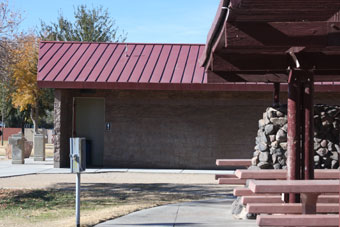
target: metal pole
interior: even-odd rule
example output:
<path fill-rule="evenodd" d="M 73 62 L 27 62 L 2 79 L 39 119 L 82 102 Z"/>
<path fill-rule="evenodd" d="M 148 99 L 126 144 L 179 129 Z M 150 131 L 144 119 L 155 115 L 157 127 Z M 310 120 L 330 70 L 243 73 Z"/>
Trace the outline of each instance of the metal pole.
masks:
<path fill-rule="evenodd" d="M 299 153 L 299 145 L 300 147 L 298 120 L 299 108 L 298 101 L 299 93 L 299 89 L 298 78 L 295 70 L 291 70 L 289 75 L 288 86 L 288 122 L 287 143 L 288 147 L 287 168 L 288 168 L 287 177 L 288 180 L 297 180 L 297 174 L 299 171 L 299 167 L 298 169 L 300 159 L 296 160 Z M 291 193 L 289 196 L 289 203 L 295 203 L 296 201 L 295 194 Z"/>
<path fill-rule="evenodd" d="M 305 119 L 304 150 L 304 161 L 305 165 L 304 172 L 304 179 L 314 179 L 314 150 L 313 146 L 314 128 L 313 126 L 314 122 L 314 107 L 313 102 L 314 84 L 314 80 L 312 72 L 307 78 L 307 82 L 304 91 L 304 109 Z"/>
<path fill-rule="evenodd" d="M 80 173 L 76 173 L 76 227 L 80 227 Z"/>

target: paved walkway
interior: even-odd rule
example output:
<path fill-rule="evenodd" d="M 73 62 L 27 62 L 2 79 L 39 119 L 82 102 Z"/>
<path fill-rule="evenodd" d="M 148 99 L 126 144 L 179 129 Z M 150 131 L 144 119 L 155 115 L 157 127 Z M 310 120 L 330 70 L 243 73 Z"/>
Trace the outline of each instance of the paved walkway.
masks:
<path fill-rule="evenodd" d="M 156 227 L 185 227 L 189 226 L 198 227 L 257 227 L 255 220 L 234 220 L 231 215 L 231 207 L 232 199 L 215 199 L 213 200 L 199 201 L 168 205 L 143 210 L 112 220 L 97 225 L 94 227 L 114 227 L 116 226 L 133 227 L 137 226 L 142 227 L 158 226 Z"/>
<path fill-rule="evenodd" d="M 0 177 L 8 177 L 25 175 L 42 173 L 43 174 L 65 174 L 70 173 L 70 168 L 53 168 L 53 160 L 50 158 L 45 161 L 36 161 L 35 162 L 33 158 L 25 159 L 25 164 L 17 164 L 15 165 L 11 164 L 11 160 L 4 159 L 0 159 Z M 86 170 L 84 173 L 96 173 L 117 172 L 140 173 L 172 173 L 195 174 L 223 174 L 232 173 L 235 171 L 227 170 L 199 170 L 177 169 L 140 169 L 118 168 L 91 168 Z"/>
<path fill-rule="evenodd" d="M 129 227 L 135 226 L 146 227 L 155 226 L 159 227 L 166 226 L 182 226 L 215 227 L 225 226 L 232 227 L 256 227 L 255 220 L 234 220 L 231 215 L 231 204 L 233 199 L 229 198 L 227 199 L 218 199 L 167 205 L 144 210 L 137 212 L 112 220 L 96 225 L 98 227 L 120 226 Z M 65 185 L 65 175 L 70 173 L 69 169 L 53 168 L 53 159 L 48 159 L 44 162 L 35 162 L 33 158 L 25 159 L 25 165 L 12 165 L 10 160 L 0 159 L 0 177 L 3 180 L 12 179 L 11 176 L 17 176 L 32 175 L 26 178 L 34 177 L 34 174 L 59 174 L 64 177 L 62 181 Z M 112 169 L 99 168 L 95 169 L 87 169 L 85 173 L 92 173 L 125 174 L 120 177 L 137 177 L 140 181 L 141 173 L 148 176 L 153 175 L 163 172 L 162 176 L 169 176 L 173 177 L 173 173 L 185 174 L 182 176 L 192 178 L 198 175 L 203 177 L 208 175 L 209 179 L 215 174 L 231 173 L 234 171 L 210 170 L 194 170 L 172 169 Z M 113 182 L 117 183 L 118 178 L 110 176 L 110 178 Z M 222 193 L 224 195 L 224 187 L 221 187 Z M 99 179 L 101 183 L 104 179 Z M 164 181 L 169 182 L 168 178 Z M 83 180 L 86 181 L 85 175 Z M 92 177 L 92 174 L 87 175 Z M 100 177 L 97 175 L 96 179 Z M 90 181 L 93 183 L 93 179 Z M 215 185 L 216 187 L 221 185 Z"/>

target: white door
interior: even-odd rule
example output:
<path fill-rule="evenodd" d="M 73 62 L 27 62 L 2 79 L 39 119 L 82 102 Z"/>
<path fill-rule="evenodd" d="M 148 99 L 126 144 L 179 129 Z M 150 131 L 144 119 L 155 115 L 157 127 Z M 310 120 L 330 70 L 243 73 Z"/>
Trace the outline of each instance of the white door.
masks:
<path fill-rule="evenodd" d="M 75 123 L 76 135 L 78 137 L 84 137 L 88 140 L 90 140 L 91 160 L 90 162 L 92 166 L 103 166 L 104 137 L 105 115 L 105 102 L 104 98 L 76 98 L 75 103 L 75 117 L 76 125 Z"/>

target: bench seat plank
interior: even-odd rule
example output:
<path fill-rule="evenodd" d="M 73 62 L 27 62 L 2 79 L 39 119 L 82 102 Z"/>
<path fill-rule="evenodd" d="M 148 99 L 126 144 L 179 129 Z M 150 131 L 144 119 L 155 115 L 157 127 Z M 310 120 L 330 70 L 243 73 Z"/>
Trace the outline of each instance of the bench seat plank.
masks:
<path fill-rule="evenodd" d="M 219 178 L 218 181 L 219 184 L 223 184 L 238 185 L 245 185 L 247 180 L 235 178 Z"/>
<path fill-rule="evenodd" d="M 238 179 L 238 177 L 234 174 L 216 174 L 215 176 L 215 180 L 217 180 L 221 178 L 233 178 Z"/>
<path fill-rule="evenodd" d="M 260 227 L 269 226 L 295 226 L 322 227 L 329 227 L 338 226 L 339 222 L 339 215 L 337 214 L 333 215 L 321 214 L 312 215 L 308 215 L 304 214 L 306 215 L 261 215 L 257 216 L 257 223 Z"/>
<path fill-rule="evenodd" d="M 236 166 L 249 167 L 251 164 L 251 159 L 217 159 L 216 161 L 216 165 L 219 166 Z"/>
<path fill-rule="evenodd" d="M 300 203 L 272 203 L 269 205 L 266 203 L 249 203 L 251 204 L 247 204 L 247 211 L 248 213 L 261 214 L 301 214 L 302 212 L 302 204 Z M 317 203 L 317 213 L 338 213 L 339 211 L 339 205 L 336 203 L 329 204 L 327 203 Z"/>
<path fill-rule="evenodd" d="M 258 194 L 254 194 L 249 188 L 239 187 L 241 188 L 234 188 L 233 193 L 234 196 L 254 196 Z"/>
<path fill-rule="evenodd" d="M 237 187 L 239 188 L 234 188 L 233 193 L 234 196 L 254 196 L 265 195 L 262 193 L 253 193 L 249 188 L 243 187 Z M 338 193 L 322 193 L 322 195 L 328 195 L 327 198 L 333 201 L 334 199 L 335 201 L 338 197 Z M 283 193 L 271 193 L 268 195 L 280 195 Z"/>
<path fill-rule="evenodd" d="M 339 193 L 339 180 L 251 180 L 249 184 L 249 189 L 256 193 Z"/>
<path fill-rule="evenodd" d="M 257 180 L 266 179 L 285 180 L 287 176 L 287 170 L 275 170 L 272 169 L 268 170 L 236 170 L 235 173 L 236 176 L 241 179 L 259 179 Z M 339 179 L 339 170 L 333 169 L 326 169 L 328 170 L 322 169 L 317 169 L 314 171 L 315 179 Z"/>
<path fill-rule="evenodd" d="M 255 195 L 249 196 L 242 196 L 241 201 L 244 205 L 251 203 L 271 203 L 269 204 L 276 203 L 282 203 L 282 197 L 281 195 L 265 194 L 267 195 L 259 194 Z M 334 203 L 338 204 L 339 200 L 339 196 L 337 195 L 320 195 L 317 201 L 320 203 Z"/>
<path fill-rule="evenodd" d="M 245 205 L 249 203 L 267 203 L 267 205 L 273 203 L 282 203 L 282 197 L 279 195 L 262 195 L 260 196 L 245 196 L 241 197 L 241 202 L 244 206 Z"/>

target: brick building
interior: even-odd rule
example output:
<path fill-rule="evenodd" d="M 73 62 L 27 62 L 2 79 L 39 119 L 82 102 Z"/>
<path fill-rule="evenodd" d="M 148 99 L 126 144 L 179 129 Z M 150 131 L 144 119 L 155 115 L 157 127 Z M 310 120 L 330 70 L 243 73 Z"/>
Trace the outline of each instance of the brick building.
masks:
<path fill-rule="evenodd" d="M 67 167 L 69 163 L 69 138 L 73 136 L 85 137 L 90 141 L 91 153 L 91 164 L 95 166 L 127 168 L 170 168 L 215 169 L 215 158 L 250 158 L 252 155 L 258 122 L 266 108 L 272 104 L 272 85 L 261 83 L 227 83 L 209 71 L 205 72 L 198 62 L 205 45 L 189 44 L 133 44 L 61 42 L 42 42 L 40 46 L 38 70 L 38 86 L 55 88 L 55 153 L 54 157 L 55 167 Z M 340 94 L 318 93 L 316 102 L 335 104 L 340 100 Z M 315 86 L 317 91 L 337 91 L 337 84 L 320 84 Z M 284 92 L 285 86 L 281 85 Z"/>

